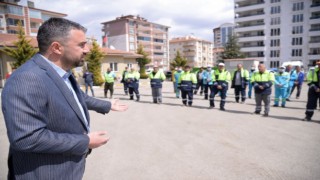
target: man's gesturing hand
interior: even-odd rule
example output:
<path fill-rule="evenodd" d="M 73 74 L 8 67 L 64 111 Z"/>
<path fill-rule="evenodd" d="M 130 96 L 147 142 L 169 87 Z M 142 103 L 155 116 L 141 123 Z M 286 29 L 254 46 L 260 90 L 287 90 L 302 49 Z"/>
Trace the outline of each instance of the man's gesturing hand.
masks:
<path fill-rule="evenodd" d="M 114 99 L 116 100 L 111 100 L 111 110 L 116 111 L 121 111 L 119 112 L 126 111 L 128 108 L 128 106 L 124 104 L 120 104 L 118 99 Z"/>
<path fill-rule="evenodd" d="M 89 148 L 92 149 L 97 148 L 107 143 L 109 139 L 109 137 L 103 136 L 107 134 L 106 132 L 102 131 L 99 132 L 92 132 L 88 134 L 89 140 Z"/>

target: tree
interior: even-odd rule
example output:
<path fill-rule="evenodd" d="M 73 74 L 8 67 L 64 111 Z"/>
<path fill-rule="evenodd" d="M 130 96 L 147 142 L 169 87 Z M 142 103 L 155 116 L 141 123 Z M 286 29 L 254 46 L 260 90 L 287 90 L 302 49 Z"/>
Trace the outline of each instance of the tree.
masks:
<path fill-rule="evenodd" d="M 92 41 L 92 47 L 89 52 L 86 56 L 85 59 L 87 62 L 87 67 L 89 72 L 93 73 L 94 79 L 93 77 L 94 84 L 99 86 L 103 84 L 104 82 L 104 81 L 101 75 L 101 60 L 105 55 L 101 50 L 97 42 L 96 41 Z"/>
<path fill-rule="evenodd" d="M 238 44 L 238 38 L 236 36 L 232 35 L 231 36 L 230 35 L 227 43 L 226 43 L 224 47 L 224 51 L 221 55 L 221 58 L 224 59 L 230 59 L 241 58 L 245 58 L 245 55 L 241 52 L 240 51 L 240 46 Z"/>
<path fill-rule="evenodd" d="M 136 60 L 140 68 L 139 74 L 140 72 L 140 77 L 141 79 L 145 79 L 148 78 L 148 74 L 147 76 L 146 71 L 145 65 L 149 64 L 151 61 L 152 60 L 148 58 L 148 54 L 144 51 L 143 47 L 140 43 L 139 47 L 138 45 L 137 54 L 143 55 L 142 56 L 141 58 L 137 58 Z"/>
<path fill-rule="evenodd" d="M 19 67 L 32 57 L 32 56 L 38 52 L 38 51 L 36 48 L 32 47 L 30 43 L 31 39 L 28 39 L 26 38 L 24 29 L 20 21 L 18 23 L 18 39 L 14 44 L 15 47 L 9 48 L 11 47 L 4 46 L 6 47 L 2 50 L 0 50 L 9 56 L 15 59 L 15 62 L 12 63 L 12 67 L 16 69 L 17 68 Z"/>
<path fill-rule="evenodd" d="M 177 67 L 183 67 L 187 64 L 187 60 L 181 56 L 179 50 L 178 50 L 176 54 L 176 56 L 170 64 L 171 68 L 171 69 L 175 69 Z"/>

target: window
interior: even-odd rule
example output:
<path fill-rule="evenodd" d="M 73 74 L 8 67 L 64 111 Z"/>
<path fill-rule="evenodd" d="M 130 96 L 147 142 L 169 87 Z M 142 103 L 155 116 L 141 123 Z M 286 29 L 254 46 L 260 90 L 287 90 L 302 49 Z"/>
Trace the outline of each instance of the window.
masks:
<path fill-rule="evenodd" d="M 271 7 L 271 14 L 277 14 L 281 12 L 280 6 L 275 6 Z"/>
<path fill-rule="evenodd" d="M 278 68 L 280 64 L 280 61 L 270 61 L 270 68 Z"/>
<path fill-rule="evenodd" d="M 293 21 L 292 22 L 294 23 L 299 22 L 303 22 L 303 14 L 295 14 L 297 15 L 293 15 Z"/>
<path fill-rule="evenodd" d="M 304 9 L 304 3 L 302 2 L 296 2 L 298 3 L 293 3 L 293 11 L 299 11 Z"/>
<path fill-rule="evenodd" d="M 271 29 L 271 36 L 279 36 L 280 34 L 280 28 L 275 28 L 277 29 Z"/>
<path fill-rule="evenodd" d="M 133 36 L 129 36 L 129 41 L 131 42 L 135 42 L 135 40 Z"/>
<path fill-rule="evenodd" d="M 161 43 L 164 43 L 164 40 L 155 38 L 152 40 L 155 42 Z"/>
<path fill-rule="evenodd" d="M 280 57 L 280 50 L 271 50 L 270 53 L 270 57 Z"/>
<path fill-rule="evenodd" d="M 130 43 L 129 48 L 131 50 L 135 50 L 135 44 L 134 43 Z"/>
<path fill-rule="evenodd" d="M 24 21 L 19 19 L 15 19 L 9 18 L 7 20 L 7 25 L 16 26 L 17 26 L 19 21 L 21 21 L 21 25 L 24 26 Z"/>
<path fill-rule="evenodd" d="M 311 36 L 310 39 L 310 43 L 319 43 L 320 41 L 320 36 Z"/>
<path fill-rule="evenodd" d="M 303 26 L 293 26 L 292 29 L 292 34 L 302 34 L 303 32 Z"/>
<path fill-rule="evenodd" d="M 8 32 L 7 30 L 8 34 L 17 34 L 17 31 L 15 30 L 8 30 Z"/>
<path fill-rule="evenodd" d="M 155 52 L 152 54 L 156 55 L 163 56 L 164 54 L 165 53 Z"/>
<path fill-rule="evenodd" d="M 8 5 L 7 8 L 7 13 L 12 14 L 23 16 L 23 12 L 22 7 Z"/>
<path fill-rule="evenodd" d="M 279 47 L 280 45 L 280 39 L 272 39 L 270 45 L 272 47 Z"/>
<path fill-rule="evenodd" d="M 310 51 L 309 55 L 319 55 L 320 53 L 320 48 L 311 48 Z"/>
<path fill-rule="evenodd" d="M 276 3 L 282 1 L 280 0 L 271 0 L 271 3 Z"/>
<path fill-rule="evenodd" d="M 118 63 L 110 63 L 110 67 L 111 71 L 115 71 L 116 73 L 118 70 Z"/>
<path fill-rule="evenodd" d="M 138 36 L 138 40 L 147 41 L 151 41 L 151 38 L 150 37 L 146 37 Z"/>
<path fill-rule="evenodd" d="M 291 53 L 292 57 L 302 56 L 302 49 L 292 49 L 292 55 Z"/>
<path fill-rule="evenodd" d="M 32 19 L 33 18 L 41 19 L 41 12 L 39 11 L 34 10 L 30 9 L 29 10 L 29 15 Z"/>
<path fill-rule="evenodd" d="M 130 63 L 128 64 L 127 65 L 128 68 L 132 68 L 133 66 L 134 65 Z"/>
<path fill-rule="evenodd" d="M 129 34 L 134 34 L 134 28 L 130 27 L 129 30 Z"/>
<path fill-rule="evenodd" d="M 271 25 L 277 25 L 281 23 L 280 18 L 281 17 L 273 17 L 275 18 L 271 18 Z"/>
<path fill-rule="evenodd" d="M 39 23 L 31 22 L 30 25 L 31 28 L 36 28 L 37 30 L 40 26 L 40 24 Z"/>
<path fill-rule="evenodd" d="M 292 45 L 302 45 L 303 41 L 302 37 L 298 37 L 296 38 L 292 38 Z"/>
<path fill-rule="evenodd" d="M 42 14 L 42 20 L 45 21 L 51 18 L 51 16 L 44 14 Z"/>
<path fill-rule="evenodd" d="M 129 21 L 129 26 L 134 26 L 135 25 L 133 21 Z"/>

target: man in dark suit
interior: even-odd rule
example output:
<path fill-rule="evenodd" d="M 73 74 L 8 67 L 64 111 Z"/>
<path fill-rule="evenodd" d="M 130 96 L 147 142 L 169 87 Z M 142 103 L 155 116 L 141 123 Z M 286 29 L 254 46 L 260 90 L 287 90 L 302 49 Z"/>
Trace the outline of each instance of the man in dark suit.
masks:
<path fill-rule="evenodd" d="M 88 110 L 94 110 L 103 114 L 107 113 L 111 110 L 118 111 L 125 111 L 128 106 L 119 104 L 115 101 L 109 102 L 90 97 L 81 91 L 71 72 L 71 68 L 82 66 L 84 62 L 84 58 L 88 50 L 86 43 L 85 28 L 79 24 L 62 18 L 52 18 L 42 24 L 39 29 L 37 37 L 39 48 L 39 53 L 37 54 L 14 72 L 8 80 L 2 92 L 2 109 L 7 129 L 7 132 L 10 143 L 8 162 L 9 170 L 8 179 L 21 179 L 25 180 L 44 179 L 82 179 L 85 166 L 85 159 L 91 150 L 107 143 L 108 139 L 105 132 L 90 132 L 90 119 Z"/>

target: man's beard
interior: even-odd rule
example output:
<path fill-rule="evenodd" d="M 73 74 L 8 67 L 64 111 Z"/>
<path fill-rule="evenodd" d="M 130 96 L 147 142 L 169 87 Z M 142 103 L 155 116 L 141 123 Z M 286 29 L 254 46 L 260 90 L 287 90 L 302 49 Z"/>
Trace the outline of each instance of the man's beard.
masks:
<path fill-rule="evenodd" d="M 80 67 L 84 65 L 84 60 L 82 59 L 79 61 L 75 61 L 73 65 L 74 69 L 76 67 Z"/>

